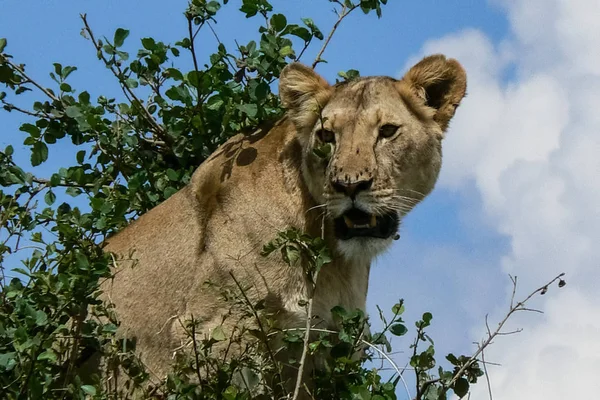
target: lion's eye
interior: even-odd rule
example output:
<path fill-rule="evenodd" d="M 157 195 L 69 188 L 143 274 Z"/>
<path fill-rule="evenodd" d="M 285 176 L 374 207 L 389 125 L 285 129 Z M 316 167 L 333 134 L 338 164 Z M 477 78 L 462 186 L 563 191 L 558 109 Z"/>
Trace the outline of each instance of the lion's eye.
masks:
<path fill-rule="evenodd" d="M 400 127 L 395 125 L 389 124 L 388 124 L 381 126 L 379 129 L 379 136 L 385 138 L 389 138 L 393 136 L 397 131 Z"/>
<path fill-rule="evenodd" d="M 325 129 L 321 129 L 316 132 L 319 139 L 324 143 L 334 143 L 335 141 L 335 135 L 332 131 Z"/>

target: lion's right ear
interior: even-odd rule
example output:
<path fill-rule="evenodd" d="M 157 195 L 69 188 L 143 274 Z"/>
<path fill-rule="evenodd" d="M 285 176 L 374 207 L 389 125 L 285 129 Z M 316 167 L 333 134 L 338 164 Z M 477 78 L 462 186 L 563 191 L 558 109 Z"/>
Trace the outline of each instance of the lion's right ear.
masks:
<path fill-rule="evenodd" d="M 312 126 L 315 122 L 319 115 L 320 110 L 325 106 L 331 96 L 333 89 L 326 81 L 311 68 L 297 62 L 286 65 L 286 67 L 281 72 L 279 84 L 279 94 L 283 105 L 288 111 L 288 113 L 295 124 L 299 127 L 303 127 Z"/>

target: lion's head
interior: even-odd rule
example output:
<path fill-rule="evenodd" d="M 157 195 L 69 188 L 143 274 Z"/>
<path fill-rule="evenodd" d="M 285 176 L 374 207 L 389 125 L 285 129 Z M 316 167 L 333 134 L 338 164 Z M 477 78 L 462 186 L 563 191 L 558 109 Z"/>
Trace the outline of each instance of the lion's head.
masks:
<path fill-rule="evenodd" d="M 466 74 L 458 62 L 440 55 L 425 58 L 417 64 L 400 80 L 384 77 L 372 77 L 356 79 L 331 86 L 310 68 L 298 63 L 289 64 L 282 72 L 280 80 L 280 93 L 281 99 L 296 127 L 303 150 L 303 175 L 315 200 L 324 205 L 333 220 L 339 250 L 348 257 L 372 257 L 388 246 L 397 233 L 401 218 L 429 193 L 434 186 L 441 166 L 441 142 L 450 120 L 466 91 Z"/>

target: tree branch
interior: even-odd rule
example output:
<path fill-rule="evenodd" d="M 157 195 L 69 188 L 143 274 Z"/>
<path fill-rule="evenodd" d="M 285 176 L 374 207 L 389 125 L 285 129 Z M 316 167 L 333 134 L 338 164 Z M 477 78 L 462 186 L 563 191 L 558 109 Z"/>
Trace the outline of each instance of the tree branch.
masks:
<path fill-rule="evenodd" d="M 317 65 L 318 63 L 323 62 L 322 56 L 330 41 L 343 19 L 347 16 L 354 10 L 359 7 L 359 3 L 349 8 L 345 5 L 342 5 L 342 10 L 338 15 L 338 19 L 333 26 L 323 45 L 320 50 L 315 59 L 312 65 L 313 70 Z"/>
<path fill-rule="evenodd" d="M 60 101 L 58 97 L 51 92 L 50 90 L 45 88 L 39 84 L 34 80 L 28 76 L 25 72 L 23 68 L 15 64 L 5 57 L 2 57 L 4 62 L 5 62 L 18 72 L 22 77 L 26 79 L 26 81 L 19 84 L 31 83 L 32 84 L 54 101 Z"/>
<path fill-rule="evenodd" d="M 144 119 L 149 123 L 152 128 L 152 130 L 160 139 L 169 144 L 173 143 L 172 138 L 168 136 L 164 129 L 154 118 L 136 95 L 133 90 L 126 85 L 123 81 L 123 74 L 121 68 L 108 60 L 104 55 L 102 48 L 96 39 L 88 23 L 86 14 L 79 14 L 84 24 L 84 30 L 89 36 L 97 52 L 99 59 L 101 59 L 119 81 L 120 86 L 124 94 L 131 103 L 138 105 L 142 112 Z"/>
<path fill-rule="evenodd" d="M 447 392 L 464 374 L 471 365 L 476 362 L 480 354 L 491 344 L 495 337 L 501 334 L 501 330 L 510 317 L 517 311 L 533 311 L 530 309 L 523 306 L 535 295 L 545 293 L 550 285 L 559 280 L 559 287 L 565 284 L 562 278 L 565 274 L 561 273 L 546 284 L 530 293 L 525 299 L 514 304 L 514 298 L 516 290 L 517 281 L 516 277 L 511 276 L 511 280 L 513 283 L 513 289 L 511 299 L 511 308 L 493 333 L 488 330 L 488 337 L 479 345 L 477 350 L 461 368 L 457 372 L 453 377 L 450 382 L 446 384 L 443 390 L 443 393 Z"/>

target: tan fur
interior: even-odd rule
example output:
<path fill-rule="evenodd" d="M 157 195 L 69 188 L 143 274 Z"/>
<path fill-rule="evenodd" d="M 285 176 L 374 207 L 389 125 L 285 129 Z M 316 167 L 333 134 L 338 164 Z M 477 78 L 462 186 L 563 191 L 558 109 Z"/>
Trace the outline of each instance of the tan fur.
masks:
<path fill-rule="evenodd" d="M 112 301 L 122 322 L 121 333 L 129 337 L 135 336 L 142 359 L 156 376 L 165 376 L 174 352 L 188 341 L 179 321 L 193 317 L 201 322 L 201 332 L 206 333 L 221 323 L 232 306 L 221 299 L 218 288 L 233 286 L 231 274 L 250 288 L 247 293 L 253 302 L 264 299 L 268 311 L 274 315 L 280 327 L 304 326 L 305 310 L 297 302 L 307 297 L 307 282 L 300 267 L 288 267 L 277 253 L 265 259 L 259 254 L 263 245 L 275 237 L 278 232 L 293 226 L 316 237 L 321 234 L 321 217 L 325 211 L 325 238 L 334 255 L 334 261 L 321 270 L 315 294 L 314 313 L 325 322 L 320 327 L 335 328 L 329 310 L 338 304 L 348 309 L 365 308 L 370 260 L 389 245 L 391 239 L 354 238 L 343 242 L 333 236 L 331 219 L 339 216 L 353 204 L 349 197 L 333 190 L 331 182 L 339 180 L 348 183 L 368 178 L 374 180 L 371 189 L 358 194 L 354 202 L 375 215 L 394 209 L 401 217 L 433 189 L 441 163 L 441 137 L 466 89 L 465 73 L 456 61 L 434 56 L 422 60 L 400 80 L 382 77 L 366 78 L 331 86 L 311 69 L 298 63 L 287 66 L 281 74 L 280 96 L 289 113 L 269 131 L 259 131 L 250 136 L 236 135 L 217 150 L 195 173 L 189 185 L 109 240 L 106 250 L 118 254 L 116 277 L 104 285 L 105 296 Z M 330 163 L 315 156 L 312 150 L 318 143 L 315 133 L 322 125 L 336 134 L 336 142 Z M 388 139 L 378 139 L 379 126 L 390 123 L 401 126 L 401 135 Z M 223 325 L 228 335 L 237 319 L 230 316 Z"/>

